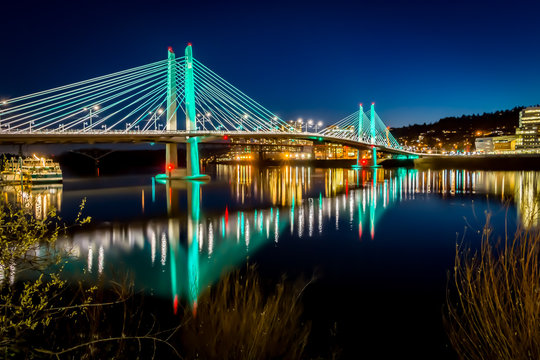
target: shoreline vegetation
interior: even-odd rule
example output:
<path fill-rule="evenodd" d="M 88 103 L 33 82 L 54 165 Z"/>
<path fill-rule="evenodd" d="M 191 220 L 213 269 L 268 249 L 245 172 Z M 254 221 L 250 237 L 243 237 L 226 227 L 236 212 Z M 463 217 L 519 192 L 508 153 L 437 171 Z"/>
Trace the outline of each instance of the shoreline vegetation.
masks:
<path fill-rule="evenodd" d="M 67 227 L 52 210 L 44 220 L 36 219 L 28 210 L 16 209 L 10 204 L 0 204 L 0 268 L 3 276 L 0 286 L 0 353 L 3 358 L 66 358 L 99 359 L 105 358 L 256 359 L 286 358 L 291 359 L 314 358 L 309 351 L 311 336 L 311 322 L 305 319 L 302 298 L 304 291 L 315 279 L 291 281 L 285 278 L 273 283 L 264 282 L 253 265 L 223 275 L 217 284 L 203 292 L 194 304 L 179 303 L 174 310 L 169 301 L 150 297 L 135 291 L 134 282 L 130 273 L 118 273 L 111 279 L 101 279 L 98 283 L 85 281 L 69 282 L 63 272 L 67 255 L 56 252 L 55 240 L 71 227 L 86 226 L 92 219 L 83 216 L 84 200 L 73 224 Z M 448 287 L 443 322 L 450 342 L 460 359 L 540 359 L 540 229 L 518 229 L 514 235 L 494 240 L 488 214 L 482 233 L 480 248 L 476 251 L 460 245 L 456 246 L 455 264 Z M 324 357 L 338 358 L 341 351 L 329 348 Z"/>
<path fill-rule="evenodd" d="M 83 281 L 69 282 L 63 272 L 67 254 L 56 253 L 54 246 L 56 240 L 67 228 L 52 210 L 44 220 L 35 219 L 29 211 L 15 209 L 9 204 L 0 204 L 0 267 L 4 276 L 0 285 L 0 356 L 6 359 L 69 358 L 91 359 L 120 358 L 239 359 L 304 358 L 312 325 L 303 319 L 302 293 L 311 282 L 302 280 L 292 281 L 283 278 L 274 285 L 263 284 L 254 265 L 223 275 L 216 285 L 202 293 L 195 305 L 180 303 L 178 315 L 174 315 L 170 305 L 166 300 L 154 299 L 134 290 L 134 283 L 130 274 L 117 274 L 114 279 L 102 279 L 97 284 Z M 85 226 L 91 219 L 82 217 L 83 203 L 73 226 Z"/>
<path fill-rule="evenodd" d="M 540 358 L 540 229 L 518 229 L 514 235 L 503 239 L 494 240 L 488 217 L 482 233 L 480 249 L 476 251 L 456 245 L 455 265 L 450 280 L 444 316 L 444 323 L 450 341 L 460 359 L 504 359 L 531 360 Z"/>

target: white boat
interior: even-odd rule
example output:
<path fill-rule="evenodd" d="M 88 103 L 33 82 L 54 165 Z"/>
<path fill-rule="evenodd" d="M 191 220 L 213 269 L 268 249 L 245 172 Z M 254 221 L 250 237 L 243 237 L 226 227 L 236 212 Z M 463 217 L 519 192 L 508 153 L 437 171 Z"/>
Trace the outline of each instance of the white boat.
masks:
<path fill-rule="evenodd" d="M 32 157 L 21 159 L 21 158 L 17 161 L 13 158 L 5 164 L 4 168 L 1 173 L 1 178 L 3 183 L 23 182 L 24 183 L 57 183 L 62 182 L 63 178 L 61 169 L 58 163 L 55 162 L 51 159 L 40 158 L 35 155 Z"/>

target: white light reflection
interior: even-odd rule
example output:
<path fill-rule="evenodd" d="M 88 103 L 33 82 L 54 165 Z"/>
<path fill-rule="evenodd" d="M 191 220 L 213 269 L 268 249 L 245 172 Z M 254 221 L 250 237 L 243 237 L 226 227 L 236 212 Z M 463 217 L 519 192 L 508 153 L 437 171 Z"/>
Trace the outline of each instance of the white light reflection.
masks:
<path fill-rule="evenodd" d="M 309 210 L 308 217 L 309 221 L 308 228 L 308 233 L 309 237 L 312 237 L 313 233 L 314 221 L 314 209 L 313 198 L 309 198 Z"/>
<path fill-rule="evenodd" d="M 274 224 L 274 240 L 276 244 L 278 243 L 279 235 L 279 209 L 276 209 L 276 212 Z"/>
<path fill-rule="evenodd" d="M 88 249 L 87 266 L 88 272 L 91 273 L 92 273 L 93 257 L 93 249 L 91 245 L 90 246 L 89 244 Z"/>
<path fill-rule="evenodd" d="M 151 255 L 151 262 L 153 266 L 155 262 L 155 261 L 157 246 L 157 240 L 155 231 L 152 230 L 150 234 Z"/>
<path fill-rule="evenodd" d="M 167 245 L 167 237 L 165 233 L 162 233 L 161 238 L 161 265 L 164 266 L 166 265 L 166 261 Z"/>
<path fill-rule="evenodd" d="M 104 250 L 103 245 L 100 245 L 98 253 L 98 274 L 102 274 L 104 267 Z"/>
<path fill-rule="evenodd" d="M 208 255 L 210 258 L 213 252 L 214 245 L 214 241 L 213 226 L 211 222 L 210 223 L 208 229 Z"/>
<path fill-rule="evenodd" d="M 336 196 L 335 201 L 335 216 L 336 220 L 335 225 L 336 230 L 339 230 L 339 200 Z"/>

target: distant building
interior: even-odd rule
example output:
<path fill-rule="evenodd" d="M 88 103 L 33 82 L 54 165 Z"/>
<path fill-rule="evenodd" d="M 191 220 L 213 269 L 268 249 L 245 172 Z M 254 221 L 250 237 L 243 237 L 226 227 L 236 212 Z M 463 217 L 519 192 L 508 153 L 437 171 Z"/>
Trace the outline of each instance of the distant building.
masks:
<path fill-rule="evenodd" d="M 477 152 L 486 153 L 496 153 L 500 152 L 515 151 L 518 138 L 517 135 L 506 135 L 502 136 L 494 136 L 475 138 L 475 147 Z"/>
<path fill-rule="evenodd" d="M 540 107 L 529 107 L 522 110 L 519 117 L 519 126 L 516 130 L 516 134 L 518 137 L 516 145 L 516 150 L 533 151 L 540 151 Z"/>
<path fill-rule="evenodd" d="M 493 152 L 494 148 L 493 139 L 493 137 L 480 137 L 475 139 L 475 147 L 477 152 L 486 153 Z"/>
<path fill-rule="evenodd" d="M 500 152 L 515 151 L 518 137 L 517 135 L 506 135 L 502 136 L 497 136 L 492 138 L 493 146 L 493 151 L 496 152 Z"/>

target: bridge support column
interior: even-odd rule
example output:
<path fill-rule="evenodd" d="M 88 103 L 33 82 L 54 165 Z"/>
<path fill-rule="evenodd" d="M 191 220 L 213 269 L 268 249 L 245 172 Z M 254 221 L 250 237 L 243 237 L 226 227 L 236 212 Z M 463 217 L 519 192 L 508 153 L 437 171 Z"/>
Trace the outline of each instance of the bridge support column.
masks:
<path fill-rule="evenodd" d="M 372 151 L 373 167 L 378 167 L 377 162 L 377 156 L 376 141 L 375 120 L 375 116 L 374 103 L 371 104 L 370 117 L 370 131 L 371 137 Z"/>
<path fill-rule="evenodd" d="M 186 60 L 185 67 L 185 77 L 184 81 L 186 110 L 186 131 L 188 132 L 197 130 L 196 117 L 196 110 L 194 84 L 193 65 L 192 46 L 189 42 L 185 50 L 185 56 Z M 186 156 L 187 178 L 197 178 L 201 177 L 198 149 L 198 138 L 190 136 L 187 140 L 186 149 Z"/>
<path fill-rule="evenodd" d="M 357 130 L 358 141 L 359 143 L 362 139 L 362 135 L 363 117 L 363 107 L 361 103 L 359 105 L 358 125 Z M 356 165 L 353 165 L 353 168 L 361 168 L 362 166 L 360 161 L 361 159 L 361 152 L 359 148 L 357 150 L 357 161 Z"/>
<path fill-rule="evenodd" d="M 177 120 L 176 109 L 177 105 L 176 98 L 176 64 L 175 55 L 172 48 L 169 46 L 168 53 L 168 69 L 167 92 L 167 110 L 166 114 L 167 116 L 166 131 L 173 131 L 177 130 Z M 166 144 L 166 167 L 167 175 L 170 176 L 172 171 L 178 168 L 177 150 L 177 146 L 176 142 L 171 144 Z"/>

